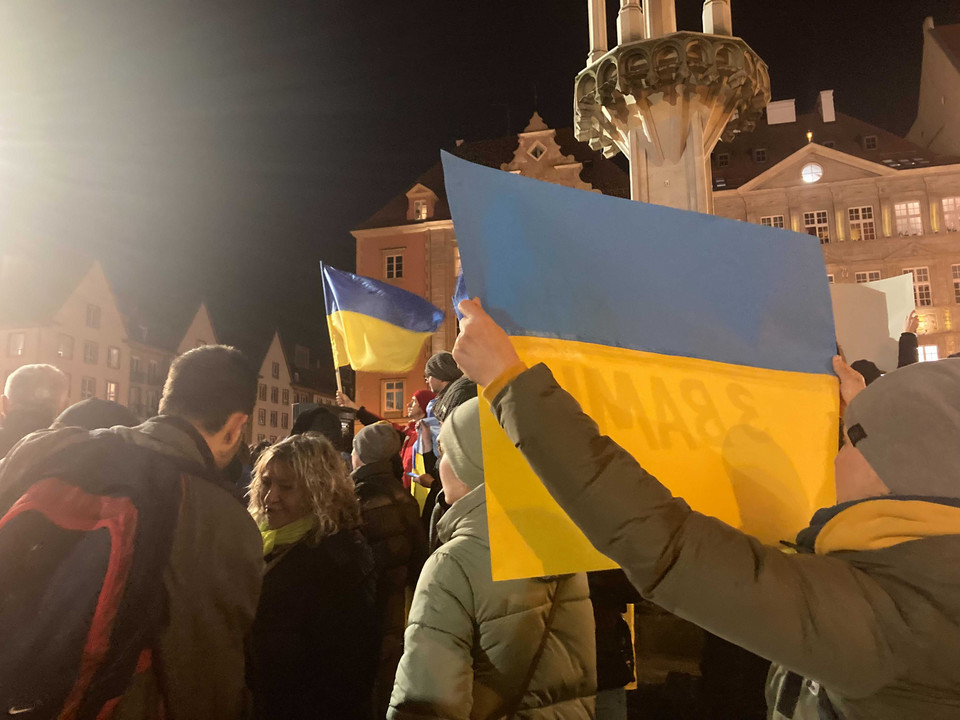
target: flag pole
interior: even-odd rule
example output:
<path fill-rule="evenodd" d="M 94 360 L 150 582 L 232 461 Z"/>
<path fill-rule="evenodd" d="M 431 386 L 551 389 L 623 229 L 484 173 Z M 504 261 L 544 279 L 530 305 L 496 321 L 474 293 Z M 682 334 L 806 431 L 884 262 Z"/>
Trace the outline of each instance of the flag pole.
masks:
<path fill-rule="evenodd" d="M 343 388 L 341 376 L 339 367 L 335 367 L 335 373 L 337 384 L 337 388 L 339 393 L 343 393 Z"/>

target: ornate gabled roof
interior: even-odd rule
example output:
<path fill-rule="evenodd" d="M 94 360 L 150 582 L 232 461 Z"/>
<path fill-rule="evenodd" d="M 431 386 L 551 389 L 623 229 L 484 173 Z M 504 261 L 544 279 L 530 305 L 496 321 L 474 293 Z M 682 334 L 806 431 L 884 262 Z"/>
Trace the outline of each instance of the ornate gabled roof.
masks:
<path fill-rule="evenodd" d="M 581 179 L 603 193 L 620 197 L 629 197 L 629 175 L 611 160 L 604 158 L 600 152 L 591 150 L 586 144 L 575 140 L 572 128 L 561 128 L 556 131 L 556 141 L 562 153 L 571 156 L 583 165 Z M 376 213 L 358 226 L 355 230 L 362 230 L 416 224 L 423 221 L 407 219 L 409 201 L 406 194 L 416 184 L 421 184 L 434 192 L 439 197 L 430 221 L 451 220 L 449 206 L 444 188 L 442 167 L 439 161 L 408 185 Z M 500 138 L 463 143 L 449 152 L 472 162 L 497 169 L 512 161 L 519 145 L 519 135 L 512 135 Z M 545 125 L 535 130 L 529 129 L 540 116 L 535 113 L 525 132 L 537 132 L 550 129 Z"/>
<path fill-rule="evenodd" d="M 837 112 L 835 122 L 824 123 L 818 112 L 797 116 L 796 122 L 781 124 L 769 125 L 765 119 L 759 122 L 755 131 L 739 135 L 731 142 L 718 142 L 713 154 L 712 168 L 716 188 L 734 189 L 744 185 L 808 145 L 807 132 L 813 133 L 813 142 L 849 155 L 897 169 L 956 163 L 958 158 L 940 156 L 890 132 L 859 119 Z M 764 161 L 757 162 L 756 150 L 764 150 Z M 717 157 L 726 154 L 726 167 L 721 167 Z M 866 138 L 875 138 L 875 147 L 866 142 Z"/>

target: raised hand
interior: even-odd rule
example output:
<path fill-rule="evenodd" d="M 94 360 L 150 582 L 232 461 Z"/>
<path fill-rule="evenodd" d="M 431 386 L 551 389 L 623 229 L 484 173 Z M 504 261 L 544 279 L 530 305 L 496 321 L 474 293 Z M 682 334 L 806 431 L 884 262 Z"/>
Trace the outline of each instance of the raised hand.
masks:
<path fill-rule="evenodd" d="M 483 309 L 479 298 L 462 300 L 458 307 L 463 316 L 460 323 L 461 331 L 454 346 L 453 355 L 458 365 L 470 379 L 482 386 L 487 386 L 502 373 L 521 362 L 508 336 Z"/>

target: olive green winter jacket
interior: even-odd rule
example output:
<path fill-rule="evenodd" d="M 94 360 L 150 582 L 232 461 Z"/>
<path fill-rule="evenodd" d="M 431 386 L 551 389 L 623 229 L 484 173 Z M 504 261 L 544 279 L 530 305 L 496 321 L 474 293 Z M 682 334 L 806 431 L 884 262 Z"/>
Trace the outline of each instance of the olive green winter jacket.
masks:
<path fill-rule="evenodd" d="M 817 534 L 814 554 L 785 554 L 719 521 L 692 511 L 682 499 L 676 498 L 618 445 L 603 435 L 570 395 L 561 389 L 546 366 L 540 365 L 492 384 L 494 414 L 548 490 L 598 549 L 618 563 L 644 597 L 724 638 L 779 664 L 771 674 L 770 717 L 806 720 L 839 717 L 848 720 L 894 720 L 960 718 L 960 508 L 941 503 L 910 499 L 877 498 L 839 509 Z"/>
<path fill-rule="evenodd" d="M 439 718 L 450 720 L 501 718 L 513 703 L 517 711 L 512 717 L 548 720 L 576 720 L 593 718 L 596 669 L 594 621 L 585 574 L 548 578 L 494 582 L 491 573 L 484 484 L 456 502 L 439 522 L 438 533 L 444 544 L 426 561 L 418 582 L 405 635 L 404 653 L 397 672 L 388 719 Z M 529 684 L 517 707 L 515 703 L 544 633 L 546 620 L 555 596 L 557 604 L 546 644 Z"/>

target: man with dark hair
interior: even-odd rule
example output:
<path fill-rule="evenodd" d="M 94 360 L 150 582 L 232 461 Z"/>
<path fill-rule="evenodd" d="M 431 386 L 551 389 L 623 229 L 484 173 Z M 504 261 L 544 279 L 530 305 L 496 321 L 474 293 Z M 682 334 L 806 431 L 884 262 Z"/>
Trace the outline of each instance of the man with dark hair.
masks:
<path fill-rule="evenodd" d="M 159 619 L 147 649 L 146 671 L 137 670 L 116 703 L 115 718 L 177 717 L 182 718 L 239 718 L 245 712 L 244 640 L 252 624 L 259 597 L 262 567 L 262 539 L 255 523 L 219 473 L 229 464 L 243 439 L 244 430 L 255 403 L 258 375 L 238 350 L 223 346 L 206 346 L 186 352 L 174 361 L 163 391 L 159 415 L 134 428 L 118 427 L 90 432 L 71 428 L 35 433 L 17 447 L 0 465 L 0 518 L 32 487 L 38 473 L 54 459 L 61 464 L 98 442 L 116 450 L 98 454 L 100 464 L 77 482 L 80 491 L 102 494 L 93 475 L 118 475 L 129 485 L 149 484 L 172 468 L 179 481 L 161 486 L 168 495 L 176 493 L 172 535 L 166 565 L 153 568 L 162 578 Z M 142 507 L 137 529 L 156 516 L 153 504 Z M 114 467 L 134 450 L 147 461 Z M 130 478 L 141 467 L 148 478 Z M 109 644 L 125 640 L 111 636 Z"/>
<path fill-rule="evenodd" d="M 53 366 L 44 364 L 33 364 L 20 367 L 8 376 L 0 401 L 0 416 L 2 423 L 0 430 L 0 458 L 4 457 L 17 442 L 30 433 L 49 426 L 65 406 L 68 393 L 68 381 L 63 372 Z"/>

